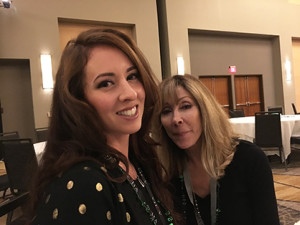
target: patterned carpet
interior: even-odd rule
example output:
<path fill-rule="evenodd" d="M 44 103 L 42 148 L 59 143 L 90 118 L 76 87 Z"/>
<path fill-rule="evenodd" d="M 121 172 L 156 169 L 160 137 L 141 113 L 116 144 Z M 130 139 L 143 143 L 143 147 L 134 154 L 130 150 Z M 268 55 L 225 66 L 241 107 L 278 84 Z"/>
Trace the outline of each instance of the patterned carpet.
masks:
<path fill-rule="evenodd" d="M 300 224 L 300 151 L 295 152 L 293 151 L 289 157 L 288 164 L 288 171 L 285 172 L 284 165 L 280 163 L 279 158 L 275 156 L 272 158 L 270 158 L 270 162 L 274 177 L 274 184 L 276 192 L 280 222 L 281 225 L 289 225 Z"/>

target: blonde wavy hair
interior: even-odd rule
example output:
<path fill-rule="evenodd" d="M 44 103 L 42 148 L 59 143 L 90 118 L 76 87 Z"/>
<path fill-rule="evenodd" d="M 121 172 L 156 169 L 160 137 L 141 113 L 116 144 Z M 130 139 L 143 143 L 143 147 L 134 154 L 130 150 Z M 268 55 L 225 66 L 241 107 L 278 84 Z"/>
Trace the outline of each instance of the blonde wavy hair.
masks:
<path fill-rule="evenodd" d="M 160 85 L 162 105 L 160 105 L 160 112 L 166 100 L 177 101 L 176 88 L 181 86 L 192 96 L 200 111 L 202 128 L 201 141 L 201 158 L 203 166 L 211 178 L 219 179 L 225 174 L 225 170 L 232 160 L 234 155 L 237 143 L 237 136 L 233 131 L 227 115 L 215 98 L 200 80 L 194 76 L 190 75 L 176 75 L 162 81 Z M 161 146 L 164 153 L 162 161 L 166 164 L 171 177 L 178 175 L 182 172 L 184 160 L 185 160 L 185 151 L 177 147 L 168 136 L 160 121 L 160 116 L 158 116 L 159 120 L 159 126 L 160 132 L 157 133 L 160 140 Z"/>

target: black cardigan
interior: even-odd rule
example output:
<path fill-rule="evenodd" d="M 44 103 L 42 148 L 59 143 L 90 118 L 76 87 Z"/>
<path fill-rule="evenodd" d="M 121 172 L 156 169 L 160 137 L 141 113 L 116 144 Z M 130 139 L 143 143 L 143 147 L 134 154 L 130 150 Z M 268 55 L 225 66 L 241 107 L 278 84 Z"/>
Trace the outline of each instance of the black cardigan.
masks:
<path fill-rule="evenodd" d="M 218 217 L 218 225 L 226 225 L 230 224 L 239 225 L 280 225 L 274 187 L 272 172 L 270 168 L 268 160 L 264 152 L 258 147 L 252 143 L 245 141 L 240 141 L 235 154 L 233 160 L 225 171 L 225 176 L 218 181 L 219 186 L 218 191 L 218 199 L 217 203 L 218 207 L 221 211 Z M 204 198 L 196 197 L 199 205 L 201 216 L 204 221 L 205 225 L 210 225 L 211 221 L 210 214 L 210 195 Z M 176 208 L 182 212 L 181 196 L 181 184 L 180 179 L 176 178 L 172 181 L 176 189 L 175 195 L 176 204 Z M 193 207 L 187 195 L 186 190 L 184 190 L 187 201 L 187 225 L 197 225 L 194 214 Z"/>

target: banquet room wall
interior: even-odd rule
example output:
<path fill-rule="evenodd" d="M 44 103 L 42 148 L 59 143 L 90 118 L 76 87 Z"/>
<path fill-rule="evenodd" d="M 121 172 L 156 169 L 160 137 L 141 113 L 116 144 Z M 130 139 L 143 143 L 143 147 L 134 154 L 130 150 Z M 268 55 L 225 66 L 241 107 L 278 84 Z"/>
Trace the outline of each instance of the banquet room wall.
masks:
<path fill-rule="evenodd" d="M 168 24 L 168 30 L 166 31 L 168 38 L 170 65 L 171 73 L 163 76 L 169 76 L 177 73 L 177 65 L 176 58 L 181 55 L 185 61 L 185 73 L 191 73 L 191 66 L 189 46 L 189 30 L 228 32 L 242 34 L 246 36 L 259 35 L 278 36 L 279 44 L 278 44 L 280 56 L 279 59 L 274 59 L 276 67 L 274 71 L 274 81 L 278 75 L 281 83 L 283 103 L 286 114 L 293 114 L 291 103 L 296 101 L 296 92 L 294 80 L 292 42 L 292 37 L 300 37 L 300 6 L 299 1 L 279 0 L 229 0 L 225 1 L 213 0 L 188 0 L 184 1 L 178 0 L 165 0 L 166 6 L 165 5 Z M 291 80 L 287 80 L 286 63 L 291 62 Z M 218 73 L 223 74 L 228 74 L 228 67 L 226 66 Z"/>
<path fill-rule="evenodd" d="M 270 104 L 283 104 L 286 114 L 292 114 L 291 103 L 297 101 L 299 106 L 300 99 L 296 97 L 294 66 L 292 43 L 292 38 L 300 38 L 300 4 L 293 3 L 289 0 L 229 0 L 225 1 L 213 0 L 149 0 L 145 1 L 135 0 L 128 1 L 118 0 L 107 1 L 103 0 L 87 0 L 83 1 L 63 0 L 41 1 L 27 0 L 13 0 L 10 9 L 0 8 L 0 25 L 1 29 L 0 42 L 0 59 L 24 59 L 29 60 L 33 107 L 34 127 L 44 127 L 48 125 L 48 114 L 51 104 L 52 90 L 46 90 L 42 88 L 42 83 L 40 63 L 40 53 L 50 53 L 52 57 L 53 75 L 57 69 L 61 52 L 60 43 L 59 20 L 71 20 L 133 27 L 137 43 L 149 61 L 155 74 L 159 80 L 177 73 L 177 56 L 182 56 L 185 61 L 185 73 L 192 73 L 189 40 L 189 31 L 192 30 L 242 34 L 247 36 L 257 35 L 277 37 L 278 42 L 272 43 L 278 51 L 275 58 L 272 51 L 273 63 L 273 75 L 274 87 L 271 81 L 269 85 L 274 89 L 279 89 L 279 96 L 273 96 L 274 100 L 270 101 Z M 292 68 L 291 72 L 292 76 L 291 82 L 286 80 L 286 71 L 285 66 L 287 61 L 291 62 Z M 228 74 L 228 66 L 220 68 L 218 74 Z M 239 70 L 246 69 L 240 66 Z"/>
<path fill-rule="evenodd" d="M 262 75 L 263 95 L 265 109 L 266 111 L 268 106 L 278 106 L 283 105 L 283 98 L 282 81 L 279 74 L 276 77 L 273 72 L 277 70 L 276 58 L 280 58 L 280 54 L 279 49 L 272 43 L 278 41 L 278 37 L 258 36 L 238 36 L 238 34 L 229 34 L 225 32 L 210 32 L 210 33 L 195 31 L 197 32 L 189 32 L 189 33 L 189 43 L 191 67 L 192 74 L 199 76 L 208 75 L 218 76 L 219 75 L 230 75 L 228 70 L 229 66 L 236 66 L 237 72 L 233 75 Z M 235 102 L 234 95 L 234 89 L 232 89 L 233 92 L 228 94 L 233 96 L 233 101 Z M 232 83 L 232 87 L 234 87 L 234 76 L 231 76 Z"/>

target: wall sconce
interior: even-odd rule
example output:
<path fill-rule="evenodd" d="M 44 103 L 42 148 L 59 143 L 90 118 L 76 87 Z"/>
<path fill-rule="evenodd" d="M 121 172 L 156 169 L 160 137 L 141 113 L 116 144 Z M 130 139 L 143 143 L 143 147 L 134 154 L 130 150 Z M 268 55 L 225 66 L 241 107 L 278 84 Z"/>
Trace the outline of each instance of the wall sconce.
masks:
<path fill-rule="evenodd" d="M 287 58 L 285 63 L 286 77 L 286 81 L 291 81 L 292 77 L 291 70 L 291 63 Z"/>
<path fill-rule="evenodd" d="M 2 7 L 6 8 L 10 8 L 11 4 L 11 0 L 0 0 L 1 3 L 2 1 Z"/>
<path fill-rule="evenodd" d="M 178 75 L 184 75 L 185 74 L 184 69 L 184 62 L 183 57 L 177 57 L 177 71 Z"/>
<path fill-rule="evenodd" d="M 52 68 L 51 55 L 43 54 L 41 56 L 41 68 L 42 72 L 43 88 L 46 89 L 52 89 L 53 87 L 53 83 Z"/>

